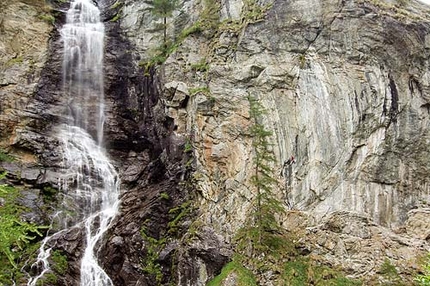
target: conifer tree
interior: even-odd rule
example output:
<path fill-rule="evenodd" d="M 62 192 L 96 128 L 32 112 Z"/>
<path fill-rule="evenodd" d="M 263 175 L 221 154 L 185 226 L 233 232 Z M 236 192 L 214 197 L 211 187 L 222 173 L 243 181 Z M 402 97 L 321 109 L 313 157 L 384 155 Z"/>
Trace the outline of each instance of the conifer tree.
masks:
<path fill-rule="evenodd" d="M 153 0 L 151 1 L 144 1 L 150 6 L 149 10 L 155 17 L 164 19 L 163 20 L 162 28 L 163 30 L 163 44 L 166 51 L 167 49 L 167 18 L 171 17 L 173 13 L 173 11 L 177 8 L 178 4 L 178 0 Z"/>
<path fill-rule="evenodd" d="M 273 166 L 276 160 L 272 150 L 270 142 L 271 132 L 267 130 L 261 121 L 262 117 L 266 112 L 262 105 L 253 97 L 249 96 L 248 99 L 250 106 L 250 116 L 252 123 L 249 131 L 252 138 L 252 146 L 254 154 L 253 171 L 251 182 L 254 187 L 256 194 L 254 204 L 253 215 L 247 227 L 242 230 L 239 235 L 244 247 L 251 247 L 253 254 L 257 254 L 264 253 L 268 254 L 276 250 L 276 246 L 277 236 L 281 229 L 276 217 L 284 211 L 281 201 L 277 199 L 274 190 L 277 181 L 275 180 Z"/>

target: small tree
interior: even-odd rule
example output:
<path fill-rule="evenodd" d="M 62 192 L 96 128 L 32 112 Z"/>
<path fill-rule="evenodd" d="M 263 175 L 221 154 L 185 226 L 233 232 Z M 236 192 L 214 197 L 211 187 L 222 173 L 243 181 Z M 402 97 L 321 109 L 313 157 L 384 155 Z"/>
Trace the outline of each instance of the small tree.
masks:
<path fill-rule="evenodd" d="M 173 13 L 173 11 L 177 8 L 178 4 L 178 0 L 153 0 L 151 1 L 145 1 L 146 4 L 150 5 L 150 8 L 148 9 L 155 17 L 164 19 L 163 20 L 162 28 L 163 30 L 163 41 L 164 49 L 167 50 L 167 18 L 171 17 Z"/>
<path fill-rule="evenodd" d="M 271 132 L 267 130 L 261 121 L 262 116 L 266 111 L 257 100 L 249 95 L 248 99 L 250 106 L 250 116 L 252 124 L 249 131 L 252 138 L 252 146 L 254 154 L 254 159 L 253 174 L 251 178 L 251 182 L 255 189 L 256 194 L 254 204 L 253 216 L 247 226 L 242 229 L 239 233 L 239 247 L 246 248 L 251 247 L 253 254 L 258 254 L 263 253 L 267 254 L 274 253 L 282 242 L 279 236 L 281 229 L 276 217 L 284 211 L 281 201 L 277 199 L 274 190 L 277 181 L 274 178 L 274 174 L 273 165 L 276 161 L 275 157 L 271 148 L 270 140 Z"/>

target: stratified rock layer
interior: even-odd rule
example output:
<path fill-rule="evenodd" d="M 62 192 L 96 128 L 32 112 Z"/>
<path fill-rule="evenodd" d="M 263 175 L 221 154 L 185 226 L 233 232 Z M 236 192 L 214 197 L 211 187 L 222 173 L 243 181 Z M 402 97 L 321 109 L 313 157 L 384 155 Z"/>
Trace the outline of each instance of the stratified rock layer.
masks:
<path fill-rule="evenodd" d="M 401 6 L 389 1 L 258 1 L 259 5 L 271 4 L 270 8 L 259 10 L 264 17 L 250 15 L 250 6 L 238 5 L 243 1 L 225 1 L 221 6 L 220 17 L 232 21 L 221 24 L 220 32 L 211 35 L 204 31 L 191 34 L 168 59 L 164 67 L 166 86 L 176 85 L 190 98 L 186 106 L 175 105 L 173 100 L 167 112 L 173 117 L 178 131 L 192 139 L 196 161 L 195 177 L 200 193 L 200 221 L 212 227 L 228 241 L 241 226 L 249 212 L 249 205 L 255 194 L 250 187 L 249 180 L 253 170 L 251 140 L 248 135 L 249 121 L 247 95 L 259 97 L 268 112 L 264 119 L 266 128 L 273 132 L 273 148 L 278 162 L 273 167 L 276 174 L 285 173 L 285 177 L 279 177 L 280 186 L 278 194 L 288 208 L 305 212 L 312 217 L 307 226 L 315 226 L 339 211 L 358 214 L 385 233 L 394 230 L 406 241 L 408 255 L 390 255 L 391 247 L 380 249 L 381 255 L 374 260 L 378 268 L 387 256 L 397 261 L 400 268 L 413 256 L 428 248 L 423 235 L 412 228 L 427 225 L 422 221 L 428 205 L 430 162 L 429 140 L 430 114 L 428 47 L 429 20 L 425 12 L 426 6 L 411 1 L 410 6 Z M 136 13 L 128 11 L 123 22 L 125 31 L 138 46 L 135 34 L 151 36 L 151 27 L 139 27 L 128 25 L 132 19 L 138 19 Z M 182 9 L 182 23 L 190 27 L 199 14 L 193 4 L 188 3 Z M 360 262 L 346 266 L 353 275 L 370 277 L 377 272 L 376 268 L 363 274 Z M 295 156 L 297 162 L 288 170 L 282 170 L 282 164 L 291 156 Z M 342 266 L 346 257 L 341 254 L 326 259 Z M 373 250 L 362 248 L 361 255 L 367 260 L 373 259 Z M 368 234 L 368 243 L 374 242 L 374 234 Z M 405 233 L 405 224 L 410 228 Z M 204 7 L 199 10 L 202 17 Z M 172 22 L 179 21 L 179 15 Z"/>
<path fill-rule="evenodd" d="M 386 259 L 396 267 L 406 283 L 411 283 L 418 268 L 418 258 L 428 250 L 430 149 L 430 83 L 428 59 L 430 55 L 430 22 L 424 5 L 412 1 L 406 6 L 399 6 L 394 1 L 334 0 L 254 1 L 228 0 L 209 8 L 210 1 L 181 1 L 180 6 L 168 20 L 169 40 L 178 41 L 177 47 L 157 71 L 150 64 L 162 43 L 161 19 L 155 18 L 144 1 L 127 0 L 115 2 L 107 0 L 100 4 L 107 29 L 105 71 L 107 148 L 121 174 L 123 185 L 121 213 L 100 252 L 102 263 L 116 285 L 156 285 L 154 278 L 143 271 L 151 245 L 142 236 L 142 231 L 154 239 L 168 238 L 160 251 L 157 262 L 161 267 L 164 282 L 177 281 L 179 285 L 203 285 L 218 273 L 231 255 L 231 239 L 250 213 L 250 205 L 255 196 L 250 183 L 253 166 L 252 139 L 247 131 L 250 125 L 247 96 L 257 96 L 269 112 L 262 118 L 266 128 L 273 132 L 272 142 L 277 161 L 273 168 L 279 182 L 277 193 L 289 211 L 281 220 L 285 229 L 302 236 L 300 247 L 322 264 L 339 267 L 352 277 L 358 277 L 370 285 L 384 280 L 379 270 Z M 34 195 L 45 186 L 56 186 L 60 156 L 56 150 L 57 143 L 51 128 L 63 120 L 64 103 L 61 94 L 61 44 L 58 40 L 58 31 L 54 29 L 48 48 L 48 37 L 52 27 L 38 19 L 39 12 L 24 2 L 10 1 L 0 19 L 0 47 L 1 147 L 14 151 L 21 161 L 1 164 L 17 180 L 34 186 L 28 204 L 39 207 Z M 70 263 L 63 285 L 74 285 L 78 276 L 80 251 L 79 232 L 65 234 L 55 246 L 69 255 Z M 172 211 L 190 200 L 194 205 L 171 233 Z M 293 155 L 297 162 L 283 171 L 282 163 Z M 30 19 L 31 25 L 15 19 Z M 60 26 L 62 19 L 60 15 L 55 23 Z M 198 194 L 189 195 L 196 187 Z"/>

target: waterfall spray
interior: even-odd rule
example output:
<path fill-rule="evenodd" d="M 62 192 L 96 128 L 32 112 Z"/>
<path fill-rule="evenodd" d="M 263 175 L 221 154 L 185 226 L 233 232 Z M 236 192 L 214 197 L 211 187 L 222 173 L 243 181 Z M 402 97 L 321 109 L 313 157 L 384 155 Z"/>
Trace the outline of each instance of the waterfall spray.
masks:
<path fill-rule="evenodd" d="M 57 131 L 63 157 L 63 166 L 64 174 L 60 180 L 60 188 L 64 197 L 62 205 L 63 210 L 57 217 L 58 224 L 62 226 L 61 232 L 66 232 L 72 228 L 79 227 L 84 229 L 84 251 L 81 263 L 80 286 L 110 286 L 114 284 L 97 261 L 97 252 L 100 243 L 112 220 L 118 212 L 119 198 L 119 180 L 118 175 L 106 155 L 103 146 L 104 102 L 103 77 L 104 26 L 100 19 L 100 10 L 89 0 L 72 0 L 66 16 L 66 23 L 61 30 L 61 37 L 64 44 L 63 55 L 63 87 L 64 95 L 67 99 L 67 123 L 58 126 Z M 38 276 L 30 279 L 27 285 L 32 286 L 49 270 L 48 260 L 51 250 L 47 246 L 47 242 L 56 238 L 59 232 L 46 238 L 42 244 L 36 264 L 42 265 L 42 271 Z"/>

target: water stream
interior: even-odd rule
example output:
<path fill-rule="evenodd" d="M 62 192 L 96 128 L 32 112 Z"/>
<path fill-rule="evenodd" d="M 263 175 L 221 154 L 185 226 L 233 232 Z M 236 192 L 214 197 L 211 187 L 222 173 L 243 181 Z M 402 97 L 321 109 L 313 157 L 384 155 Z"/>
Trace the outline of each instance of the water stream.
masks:
<path fill-rule="evenodd" d="M 65 123 L 56 128 L 56 133 L 61 146 L 63 175 L 59 179 L 60 190 L 63 197 L 61 209 L 55 216 L 55 223 L 57 232 L 45 238 L 39 251 L 38 261 L 34 264 L 41 269 L 39 275 L 30 279 L 27 285 L 34 286 L 50 269 L 48 259 L 50 255 L 49 241 L 56 239 L 61 234 L 77 228 L 83 229 L 84 247 L 80 270 L 81 274 L 80 281 L 80 286 L 108 286 L 113 285 L 112 281 L 97 262 L 97 252 L 100 243 L 112 220 L 118 212 L 119 198 L 119 182 L 118 175 L 105 153 L 103 146 L 104 103 L 103 78 L 104 27 L 100 19 L 100 12 L 91 0 L 72 0 L 66 16 L 66 23 L 61 30 L 61 38 L 64 44 L 63 55 L 63 87 L 64 95 L 67 100 L 65 115 L 67 119 Z"/>

